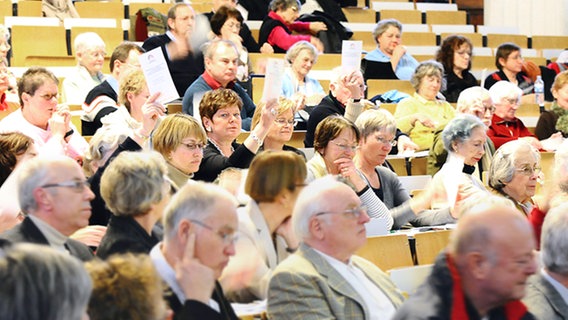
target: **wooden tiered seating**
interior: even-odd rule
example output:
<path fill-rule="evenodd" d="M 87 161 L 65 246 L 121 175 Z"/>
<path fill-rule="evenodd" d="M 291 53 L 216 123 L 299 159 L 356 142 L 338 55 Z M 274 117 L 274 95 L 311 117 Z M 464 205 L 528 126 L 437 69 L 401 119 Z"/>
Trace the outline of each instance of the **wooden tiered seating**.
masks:
<path fill-rule="evenodd" d="M 341 8 L 346 17 L 348 22 L 363 23 L 376 23 L 376 13 L 374 10 L 366 8 Z"/>
<path fill-rule="evenodd" d="M 355 253 L 360 256 L 370 261 L 380 268 L 380 269 L 385 271 L 393 268 L 410 266 L 414 265 L 411 254 L 408 238 L 406 234 L 391 234 L 387 235 L 371 237 L 367 238 L 367 243 Z"/>
<path fill-rule="evenodd" d="M 42 5 L 41 1 L 31 0 L 25 0 L 21 1 L 18 1 L 17 6 L 17 8 L 18 16 L 27 17 L 42 17 Z"/>
<path fill-rule="evenodd" d="M 522 48 L 528 48 L 528 39 L 526 35 L 514 34 L 486 34 L 487 43 L 486 47 L 496 48 L 503 43 L 508 42 L 516 43 L 515 44 Z"/>
<path fill-rule="evenodd" d="M 425 13 L 426 17 L 426 23 L 431 24 L 451 24 L 462 25 L 467 23 L 466 11 L 428 11 Z"/>
<path fill-rule="evenodd" d="M 76 2 L 75 6 L 81 18 L 110 18 L 119 20 L 124 18 L 124 5 L 120 2 L 86 1 L 81 2 Z"/>
<path fill-rule="evenodd" d="M 430 264 L 434 263 L 437 256 L 448 244 L 452 230 L 439 230 L 437 231 L 432 231 L 416 233 L 414 236 L 415 240 L 416 252 L 417 261 L 419 265 Z"/>
<path fill-rule="evenodd" d="M 34 26 L 12 26 L 12 31 L 11 38 L 13 50 L 13 66 L 24 66 L 26 57 L 33 55 L 44 55 L 63 56 L 67 55 L 67 48 L 65 30 L 63 26 L 44 26 L 40 27 Z"/>

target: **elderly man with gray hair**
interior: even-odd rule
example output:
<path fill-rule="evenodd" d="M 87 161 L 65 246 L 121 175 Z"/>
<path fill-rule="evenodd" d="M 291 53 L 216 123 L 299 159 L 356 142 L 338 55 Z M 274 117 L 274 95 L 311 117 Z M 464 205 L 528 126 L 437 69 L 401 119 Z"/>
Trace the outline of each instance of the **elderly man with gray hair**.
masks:
<path fill-rule="evenodd" d="M 88 93 L 96 86 L 102 83 L 104 79 L 102 70 L 106 53 L 106 46 L 102 38 L 96 32 L 87 32 L 77 35 L 74 41 L 74 53 L 78 64 L 75 71 L 63 80 L 62 87 L 62 101 L 71 104 L 77 104 L 82 105 Z"/>
<path fill-rule="evenodd" d="M 20 207 L 25 217 L 21 223 L 13 228 L 1 234 L 0 237 L 14 243 L 27 242 L 50 246 L 58 250 L 66 252 L 84 261 L 92 259 L 94 255 L 87 246 L 68 237 L 76 231 L 87 226 L 91 212 L 90 200 L 94 199 L 94 194 L 90 190 L 81 168 L 73 159 L 60 155 L 51 157 L 40 156 L 29 160 L 22 165 L 18 177 L 18 194 Z"/>
<path fill-rule="evenodd" d="M 348 186 L 333 176 L 326 176 L 309 184 L 299 195 L 292 216 L 292 225 L 297 238 L 302 240 L 297 252 L 280 263 L 275 270 L 269 283 L 268 298 L 268 313 L 270 319 L 391 319 L 404 299 L 386 274 L 370 262 L 353 254 L 366 243 L 365 225 L 370 219 L 357 194 Z"/>
<path fill-rule="evenodd" d="M 541 246 L 541 255 L 543 266 L 539 273 L 530 278 L 527 288 L 527 294 L 523 300 L 527 305 L 530 311 L 539 319 L 555 320 L 568 319 L 568 205 L 564 204 L 549 211 L 545 219 L 542 231 Z"/>
<path fill-rule="evenodd" d="M 393 319 L 410 319 L 414 320 L 427 319 L 517 319 L 524 320 L 535 319 L 520 300 L 525 294 L 526 281 L 536 270 L 536 263 L 533 255 L 534 245 L 534 236 L 530 225 L 526 219 L 517 213 L 510 201 L 496 196 L 489 195 L 473 199 L 462 207 L 463 211 L 462 216 L 453 232 L 448 249 L 439 255 L 427 280 L 403 305 Z"/>
<path fill-rule="evenodd" d="M 235 234 L 238 229 L 237 202 L 229 192 L 216 185 L 200 182 L 187 184 L 176 193 L 165 210 L 163 219 L 164 229 L 164 239 L 151 250 L 150 256 L 158 273 L 168 287 L 165 297 L 174 313 L 174 319 L 183 319 L 234 320 L 238 319 L 217 280 L 235 252 Z"/>

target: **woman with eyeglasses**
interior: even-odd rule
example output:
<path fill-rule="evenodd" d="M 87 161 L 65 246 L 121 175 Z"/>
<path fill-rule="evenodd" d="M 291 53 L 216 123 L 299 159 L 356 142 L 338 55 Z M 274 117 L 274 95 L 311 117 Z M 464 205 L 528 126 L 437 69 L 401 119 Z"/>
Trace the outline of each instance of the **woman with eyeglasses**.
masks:
<path fill-rule="evenodd" d="M 436 225 L 456 222 L 447 210 L 438 212 L 434 211 L 423 211 L 430 208 L 431 195 L 428 187 L 425 192 L 411 199 L 408 193 L 403 187 L 395 173 L 383 165 L 392 147 L 396 145 L 395 135 L 396 131 L 396 123 L 393 116 L 387 111 L 383 109 L 376 110 L 366 110 L 358 117 L 355 124 L 362 134 L 354 160 L 356 168 L 361 172 L 370 188 L 387 207 L 394 221 L 392 229 L 400 229 L 405 223 L 410 223 L 415 226 Z"/>
<path fill-rule="evenodd" d="M 161 154 L 166 160 L 168 172 L 167 176 L 171 184 L 174 193 L 189 181 L 200 166 L 203 156 L 203 151 L 207 142 L 207 137 L 204 130 L 195 118 L 185 114 L 178 113 L 166 116 L 157 127 L 152 137 L 153 149 Z"/>
<path fill-rule="evenodd" d="M 519 211 L 528 217 L 535 207 L 535 203 L 532 198 L 535 194 L 537 185 L 539 183 L 541 171 L 540 163 L 541 157 L 539 151 L 525 140 L 516 140 L 508 142 L 500 147 L 493 156 L 493 160 L 488 174 L 489 180 L 489 186 L 498 194 L 512 200 Z"/>
<path fill-rule="evenodd" d="M 450 208 L 453 216 L 459 218 L 459 210 L 464 200 L 475 195 L 482 195 L 488 192 L 481 180 L 479 174 L 474 174 L 480 161 L 486 152 L 485 148 L 485 144 L 487 140 L 487 127 L 478 117 L 468 114 L 461 114 L 456 117 L 447 124 L 441 134 L 441 139 L 448 154 L 446 161 L 440 170 L 434 176 L 430 189 L 434 193 L 431 206 L 434 209 Z"/>
<path fill-rule="evenodd" d="M 438 94 L 442 88 L 442 80 L 444 72 L 443 66 L 439 63 L 433 60 L 429 60 L 419 64 L 411 78 L 411 82 L 416 91 L 413 96 L 404 99 L 398 104 L 394 115 L 399 129 L 403 132 L 409 135 L 412 141 L 417 144 L 420 150 L 426 150 L 432 147 L 434 132 L 449 122 L 455 115 L 455 110 L 447 101 L 438 99 Z"/>
<path fill-rule="evenodd" d="M 460 35 L 451 35 L 444 39 L 436 55 L 436 60 L 442 64 L 445 70 L 444 79 L 446 83 L 446 88 L 441 91 L 447 101 L 453 103 L 457 102 L 460 93 L 466 89 L 477 85 L 477 80 L 470 72 L 472 61 L 472 55 L 473 45 L 469 39 Z"/>
<path fill-rule="evenodd" d="M 245 82 L 249 80 L 249 75 L 252 71 L 247 50 L 243 45 L 243 40 L 239 34 L 244 20 L 239 10 L 233 7 L 225 6 L 221 6 L 210 19 L 211 30 L 215 35 L 215 39 L 229 40 L 235 45 L 238 51 L 238 63 L 236 75 L 236 80 L 240 82 Z"/>
<path fill-rule="evenodd" d="M 364 174 L 357 169 L 353 160 L 360 141 L 360 132 L 356 125 L 351 121 L 339 115 L 333 115 L 327 117 L 317 125 L 315 133 L 314 146 L 315 152 L 313 157 L 308 162 L 308 176 L 307 181 L 309 182 L 327 175 L 338 175 L 343 178 L 345 183 L 352 187 L 368 210 L 369 218 L 383 220 L 388 231 L 393 227 L 393 219 L 384 203 L 380 200 L 369 186 L 365 178 Z"/>
<path fill-rule="evenodd" d="M 276 118 L 267 135 L 262 146 L 260 147 L 259 151 L 266 150 L 274 150 L 276 151 L 281 150 L 294 152 L 300 155 L 306 160 L 305 154 L 300 150 L 294 147 L 285 144 L 291 140 L 296 122 L 294 118 L 295 102 L 289 99 L 282 97 L 278 98 L 278 105 L 274 108 L 276 111 Z M 259 104 L 256 109 L 252 119 L 251 126 L 254 129 L 259 122 L 262 115 L 263 109 L 262 104 Z"/>
<path fill-rule="evenodd" d="M 484 81 L 484 87 L 489 90 L 493 85 L 499 81 L 506 81 L 510 82 L 522 90 L 522 103 L 535 103 L 534 84 L 531 78 L 523 71 L 524 61 L 521 52 L 521 48 L 513 43 L 507 42 L 500 45 L 497 49 L 495 55 L 495 65 L 499 71 L 490 74 Z"/>
<path fill-rule="evenodd" d="M 259 123 L 250 133 L 241 145 L 234 141 L 242 131 L 241 126 L 242 122 L 240 113 L 243 103 L 239 96 L 231 89 L 220 88 L 205 93 L 199 105 L 199 113 L 207 135 L 207 143 L 199 170 L 194 174 L 194 179 L 213 182 L 223 170 L 230 167 L 247 168 L 257 152 L 262 145 L 276 118 L 276 101 L 269 101 L 264 107 L 258 106 L 262 111 Z"/>
<path fill-rule="evenodd" d="M 248 172 L 245 184 L 245 191 L 251 198 L 247 205 L 238 209 L 239 221 L 238 239 L 235 244 L 236 255 L 232 257 L 220 280 L 226 295 L 231 301 L 244 302 L 267 299 L 268 282 L 275 267 L 292 252 L 297 249 L 299 242 L 293 232 L 290 221 L 296 199 L 305 184 L 307 174 L 304 159 L 295 153 L 269 150 L 259 153 L 252 162 Z"/>

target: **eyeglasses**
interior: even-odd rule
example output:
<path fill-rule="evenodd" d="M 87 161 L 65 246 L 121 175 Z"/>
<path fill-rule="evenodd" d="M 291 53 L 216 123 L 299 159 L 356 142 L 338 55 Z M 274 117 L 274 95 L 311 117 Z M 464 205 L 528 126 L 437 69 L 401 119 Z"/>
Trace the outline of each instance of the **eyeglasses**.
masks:
<path fill-rule="evenodd" d="M 278 118 L 274 120 L 277 124 L 281 126 L 285 126 L 287 124 L 294 127 L 298 122 L 296 120 L 292 119 L 288 120 L 283 118 Z"/>
<path fill-rule="evenodd" d="M 334 141 L 329 141 L 334 144 L 340 148 L 344 151 L 348 151 L 355 152 L 358 148 L 358 146 L 357 145 L 353 146 L 345 144 L 338 143 Z"/>
<path fill-rule="evenodd" d="M 242 27 L 240 23 L 226 23 L 225 26 L 230 29 L 234 29 L 241 30 Z"/>
<path fill-rule="evenodd" d="M 387 145 L 387 144 L 393 147 L 397 145 L 397 141 L 393 139 L 394 140 L 388 140 L 382 137 L 376 136 L 375 135 L 376 140 L 380 143 Z"/>
<path fill-rule="evenodd" d="M 50 93 L 46 94 L 40 95 L 40 97 L 47 101 L 51 101 L 54 97 L 57 101 L 58 97 L 58 93 L 52 94 L 48 94 Z"/>
<path fill-rule="evenodd" d="M 198 150 L 203 152 L 205 148 L 205 144 L 199 143 L 180 143 L 183 145 L 188 149 L 191 151 L 195 151 Z"/>
<path fill-rule="evenodd" d="M 228 245 L 233 244 L 238 240 L 238 235 L 234 233 L 228 233 L 221 231 L 215 231 L 213 228 L 202 222 L 197 220 L 190 219 L 191 222 L 195 223 L 195 224 L 204 228 L 214 233 L 221 238 L 222 241 L 224 245 Z"/>
<path fill-rule="evenodd" d="M 48 184 L 41 186 L 41 188 L 46 188 L 61 187 L 70 188 L 74 190 L 72 191 L 79 192 L 83 192 L 85 187 L 86 188 L 90 188 L 90 184 L 88 181 L 84 180 L 74 180 L 70 181 L 64 181 L 64 182 Z"/>
<path fill-rule="evenodd" d="M 518 98 L 504 98 L 504 101 L 509 104 L 512 105 L 518 105 L 520 101 Z"/>
<path fill-rule="evenodd" d="M 516 171 L 526 176 L 532 176 L 536 174 L 537 175 L 541 172 L 542 168 L 538 166 L 531 167 L 529 166 L 525 166 L 521 168 L 516 168 Z"/>
<path fill-rule="evenodd" d="M 315 216 L 318 216 L 326 214 L 344 214 L 353 219 L 359 219 L 360 217 L 363 213 L 367 214 L 367 208 L 365 205 L 361 205 L 354 208 L 345 210 L 344 211 L 334 212 L 321 212 L 316 214 Z"/>

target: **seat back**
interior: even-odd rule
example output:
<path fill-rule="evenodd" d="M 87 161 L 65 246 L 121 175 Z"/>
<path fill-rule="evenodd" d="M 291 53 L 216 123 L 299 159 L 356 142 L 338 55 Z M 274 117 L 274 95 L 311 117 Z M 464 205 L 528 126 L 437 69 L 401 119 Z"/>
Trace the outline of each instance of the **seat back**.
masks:
<path fill-rule="evenodd" d="M 419 265 L 430 264 L 434 263 L 435 259 L 440 252 L 448 245 L 450 237 L 452 230 L 434 230 L 436 231 L 419 232 L 414 235 L 415 240 L 416 254 L 417 261 Z"/>
<path fill-rule="evenodd" d="M 382 270 L 388 270 L 394 268 L 414 265 L 411 254 L 408 238 L 406 234 L 389 234 L 389 235 L 370 237 L 367 238 L 367 243 L 356 252 L 356 254 L 372 262 Z"/>

